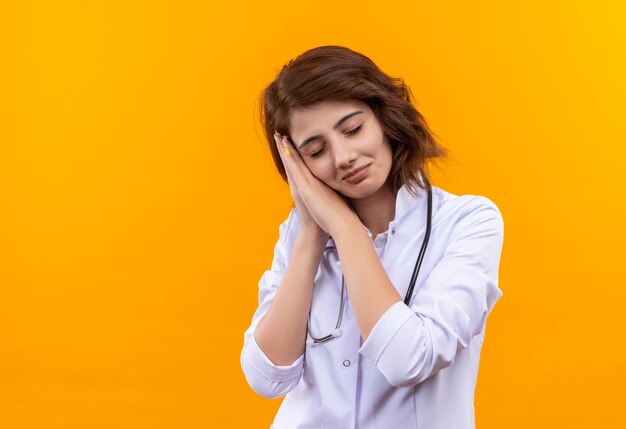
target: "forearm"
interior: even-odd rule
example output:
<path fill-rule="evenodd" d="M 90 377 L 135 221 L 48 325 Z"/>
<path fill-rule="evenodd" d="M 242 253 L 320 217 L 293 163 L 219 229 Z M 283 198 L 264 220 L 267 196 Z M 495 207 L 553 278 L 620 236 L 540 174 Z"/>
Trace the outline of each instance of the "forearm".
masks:
<path fill-rule="evenodd" d="M 392 305 L 401 300 L 401 296 L 395 288 L 381 264 L 370 240 L 359 219 L 346 222 L 339 227 L 334 232 L 333 238 L 336 244 L 353 310 L 362 338 L 366 340 L 374 326 L 380 318 Z"/>
<path fill-rule="evenodd" d="M 275 365 L 288 365 L 294 362 L 304 351 L 306 338 L 307 320 L 311 305 L 314 278 L 317 271 L 326 242 L 301 234 L 296 238 L 291 259 L 288 264 L 280 286 L 269 309 L 256 328 L 254 336 L 257 343 L 261 349 Z"/>

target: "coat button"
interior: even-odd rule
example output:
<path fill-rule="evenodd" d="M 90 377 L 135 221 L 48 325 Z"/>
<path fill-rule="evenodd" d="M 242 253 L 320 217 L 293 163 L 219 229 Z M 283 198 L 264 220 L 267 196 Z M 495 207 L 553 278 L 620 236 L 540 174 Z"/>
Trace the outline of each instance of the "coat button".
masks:
<path fill-rule="evenodd" d="M 347 359 L 343 361 L 343 366 L 345 367 L 349 367 L 351 363 L 350 360 Z"/>

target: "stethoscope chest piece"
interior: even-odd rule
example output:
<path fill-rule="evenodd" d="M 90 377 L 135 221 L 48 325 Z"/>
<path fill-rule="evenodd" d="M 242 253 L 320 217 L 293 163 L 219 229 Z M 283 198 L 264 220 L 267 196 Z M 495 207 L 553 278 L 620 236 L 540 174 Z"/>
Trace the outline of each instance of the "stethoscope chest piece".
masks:
<path fill-rule="evenodd" d="M 324 337 L 322 338 L 314 338 L 310 336 L 310 328 L 309 331 L 309 337 L 306 342 L 308 346 L 314 346 L 315 344 L 327 342 L 335 338 L 341 337 L 343 333 L 341 329 L 339 328 L 335 328 L 328 337 L 331 337 L 329 338 Z"/>

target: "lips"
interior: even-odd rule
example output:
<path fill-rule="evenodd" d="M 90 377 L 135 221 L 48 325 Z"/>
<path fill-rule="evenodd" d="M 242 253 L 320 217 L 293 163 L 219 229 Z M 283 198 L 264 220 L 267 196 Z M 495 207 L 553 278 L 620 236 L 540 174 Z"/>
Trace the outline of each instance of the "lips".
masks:
<path fill-rule="evenodd" d="M 370 164 L 366 164 L 368 165 L 363 166 L 352 171 L 346 174 L 343 178 L 343 180 L 344 180 L 348 179 L 361 171 L 366 168 L 369 167 Z"/>

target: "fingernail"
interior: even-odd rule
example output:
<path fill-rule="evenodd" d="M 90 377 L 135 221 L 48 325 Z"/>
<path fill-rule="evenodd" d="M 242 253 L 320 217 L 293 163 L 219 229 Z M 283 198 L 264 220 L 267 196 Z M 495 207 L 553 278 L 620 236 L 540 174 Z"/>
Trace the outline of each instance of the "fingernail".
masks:
<path fill-rule="evenodd" d="M 283 137 L 282 139 L 282 143 L 284 150 L 287 155 L 290 155 L 289 146 L 288 148 L 287 141 L 287 137 Z"/>
<path fill-rule="evenodd" d="M 280 136 L 280 135 L 277 130 L 274 130 L 274 135 Z"/>

